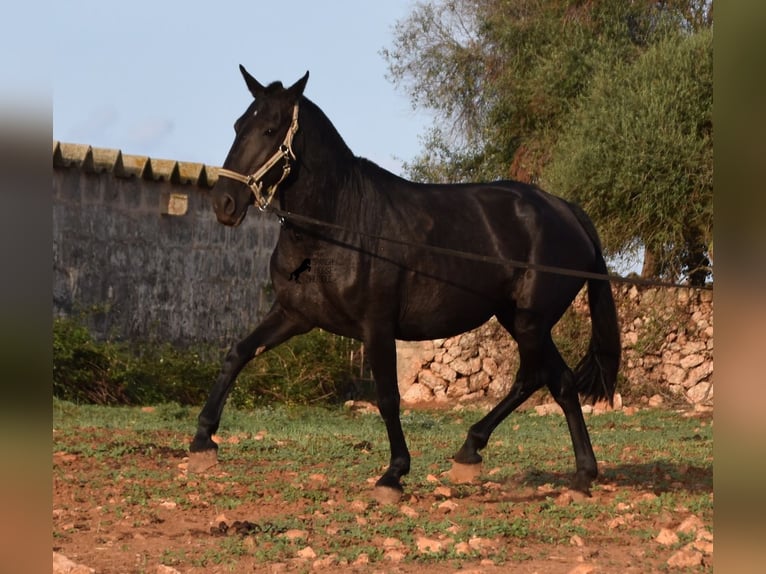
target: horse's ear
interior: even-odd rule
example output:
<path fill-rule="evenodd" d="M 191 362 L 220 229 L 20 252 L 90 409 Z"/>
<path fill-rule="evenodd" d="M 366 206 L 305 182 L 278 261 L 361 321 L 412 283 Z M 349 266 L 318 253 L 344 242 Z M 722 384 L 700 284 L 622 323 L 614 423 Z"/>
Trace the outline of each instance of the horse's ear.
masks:
<path fill-rule="evenodd" d="M 302 94 L 304 90 L 309 77 L 309 71 L 307 71 L 303 77 L 299 79 L 296 83 L 289 87 L 287 91 L 297 100 Z"/>
<path fill-rule="evenodd" d="M 245 68 L 240 64 L 239 68 L 241 72 L 249 90 L 255 99 L 259 96 L 264 93 L 265 89 L 253 76 L 249 74 Z"/>

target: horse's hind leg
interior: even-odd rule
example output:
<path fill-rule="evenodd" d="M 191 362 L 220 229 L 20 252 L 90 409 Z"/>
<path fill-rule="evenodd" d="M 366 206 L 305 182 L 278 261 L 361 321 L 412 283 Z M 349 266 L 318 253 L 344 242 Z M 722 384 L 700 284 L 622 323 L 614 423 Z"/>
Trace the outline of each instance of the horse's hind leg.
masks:
<path fill-rule="evenodd" d="M 478 451 L 484 448 L 488 442 L 491 434 L 497 426 L 519 406 L 525 402 L 532 394 L 542 386 L 542 382 L 535 377 L 533 372 L 526 370 L 522 361 L 514 382 L 507 396 L 499 403 L 482 419 L 470 427 L 465 441 L 460 449 L 453 457 L 456 462 L 463 464 L 478 464 L 482 462 L 482 458 Z"/>
<path fill-rule="evenodd" d="M 513 411 L 543 385 L 548 385 L 554 398 L 564 411 L 574 448 L 576 463 L 576 473 L 573 485 L 575 489 L 588 493 L 592 481 L 597 475 L 597 465 L 582 412 L 573 374 L 564 361 L 552 340 L 549 327 L 533 313 L 519 310 L 511 322 L 498 318 L 518 342 L 520 365 L 515 381 L 508 395 L 489 413 L 470 428 L 466 440 L 454 457 L 455 462 L 466 464 L 478 464 L 483 460 L 478 451 L 485 447 L 493 430 Z"/>
<path fill-rule="evenodd" d="M 497 316 L 503 326 L 514 336 L 518 344 L 520 363 L 515 380 L 507 396 L 479 421 L 470 427 L 466 440 L 454 457 L 455 461 L 462 464 L 478 464 L 483 460 L 478 451 L 486 446 L 492 432 L 506 417 L 545 384 L 543 362 L 546 334 L 536 315 L 530 312 L 518 311 L 512 320 L 505 320 L 501 316 Z"/>
<path fill-rule="evenodd" d="M 573 372 L 566 364 L 551 340 L 550 350 L 547 356 L 547 361 L 552 370 L 548 385 L 552 395 L 563 411 L 566 419 L 573 445 L 576 463 L 576 471 L 573 489 L 589 494 L 591 484 L 598 474 L 597 464 L 579 400 L 579 396 L 576 386 Z"/>
<path fill-rule="evenodd" d="M 207 401 L 198 418 L 198 427 L 190 446 L 191 453 L 208 453 L 208 457 L 198 457 L 190 456 L 190 469 L 204 470 L 204 466 L 209 466 L 215 463 L 216 444 L 211 437 L 218 429 L 224 405 L 236 377 L 245 365 L 257 355 L 280 344 L 293 336 L 309 331 L 309 326 L 293 319 L 276 303 L 255 330 L 245 338 L 232 346 L 226 356 L 217 379 L 211 390 Z"/>

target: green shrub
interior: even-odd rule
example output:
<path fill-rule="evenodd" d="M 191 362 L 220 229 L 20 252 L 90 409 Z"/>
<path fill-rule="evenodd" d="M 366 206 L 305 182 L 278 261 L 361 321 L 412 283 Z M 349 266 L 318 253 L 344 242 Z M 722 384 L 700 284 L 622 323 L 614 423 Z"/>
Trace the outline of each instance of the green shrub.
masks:
<path fill-rule="evenodd" d="M 128 398 L 119 385 L 114 383 L 114 373 L 122 367 L 119 348 L 111 343 L 98 343 L 91 336 L 86 327 L 70 319 L 55 319 L 53 331 L 53 393 L 55 397 L 69 401 L 102 404 L 127 403 Z"/>
<path fill-rule="evenodd" d="M 354 369 L 350 360 L 351 352 L 358 349 L 360 344 L 354 340 L 336 336 L 321 330 L 315 329 L 259 356 L 250 363 L 240 374 L 231 395 L 230 401 L 240 409 L 275 401 L 291 404 L 306 404 L 320 402 L 331 402 L 342 399 L 352 384 L 354 377 Z"/>
<path fill-rule="evenodd" d="M 95 340 L 86 327 L 74 319 L 61 318 L 54 321 L 53 354 L 53 394 L 60 399 L 80 403 L 111 404 L 150 404 L 173 402 L 183 405 L 201 405 L 206 399 L 209 391 L 220 371 L 223 354 L 219 348 L 203 347 L 180 349 L 168 344 L 146 343 L 136 344 Z M 360 345 L 352 340 L 335 336 L 320 330 L 314 330 L 256 358 L 240 374 L 231 395 L 231 402 L 241 408 L 276 402 L 304 404 L 341 399 L 354 378 L 349 356 Z"/>

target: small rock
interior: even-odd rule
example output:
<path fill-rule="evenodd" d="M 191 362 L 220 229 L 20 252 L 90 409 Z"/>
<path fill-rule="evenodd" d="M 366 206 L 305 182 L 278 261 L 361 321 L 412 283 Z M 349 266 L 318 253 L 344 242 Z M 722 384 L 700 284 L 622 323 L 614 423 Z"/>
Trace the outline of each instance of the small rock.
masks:
<path fill-rule="evenodd" d="M 94 574 L 95 570 L 86 566 L 74 562 L 63 555 L 53 551 L 53 568 L 52 570 L 53 574 Z"/>
<path fill-rule="evenodd" d="M 421 553 L 437 553 L 443 550 L 445 544 L 441 541 L 424 537 L 419 537 L 415 540 L 417 549 Z"/>
<path fill-rule="evenodd" d="M 391 537 L 386 537 L 383 542 L 383 547 L 387 549 L 394 548 L 398 548 L 403 546 L 403 543 L 398 539 Z"/>
<path fill-rule="evenodd" d="M 438 509 L 445 514 L 448 514 L 460 506 L 455 502 L 451 500 L 447 500 L 438 505 Z"/>
<path fill-rule="evenodd" d="M 576 566 L 570 570 L 569 570 L 567 574 L 590 574 L 595 572 L 595 566 L 591 564 L 584 563 Z"/>
<path fill-rule="evenodd" d="M 417 383 L 413 385 L 402 395 L 401 400 L 404 403 L 418 403 L 431 400 L 433 393 L 431 389 L 425 384 Z M 433 378 L 437 378 L 434 374 Z"/>
<path fill-rule="evenodd" d="M 563 507 L 569 506 L 572 503 L 573 499 L 571 495 L 568 491 L 564 491 L 558 496 L 556 498 L 554 502 L 556 506 Z"/>
<path fill-rule="evenodd" d="M 309 545 L 295 553 L 299 558 L 307 560 L 311 560 L 315 559 L 317 555 L 313 549 Z"/>
<path fill-rule="evenodd" d="M 180 574 L 180 571 L 172 567 L 165 565 L 159 564 L 156 569 L 156 574 Z"/>
<path fill-rule="evenodd" d="M 704 528 L 704 524 L 701 519 L 695 515 L 691 515 L 682 521 L 680 525 L 676 529 L 677 532 L 682 533 L 691 533 L 696 532 Z"/>
<path fill-rule="evenodd" d="M 461 554 L 469 554 L 471 553 L 471 549 L 468 543 L 464 542 L 459 542 L 454 546 L 454 550 L 456 554 L 460 555 Z"/>
<path fill-rule="evenodd" d="M 407 505 L 402 505 L 400 508 L 400 512 L 406 516 L 410 518 L 416 518 L 420 515 L 419 514 L 416 510 L 411 507 Z"/>
<path fill-rule="evenodd" d="M 369 555 L 366 553 L 360 553 L 352 564 L 354 566 L 363 566 L 369 564 Z"/>
<path fill-rule="evenodd" d="M 708 555 L 712 555 L 714 546 L 712 541 L 707 541 L 698 539 L 692 543 L 692 548 L 693 548 Z"/>
<path fill-rule="evenodd" d="M 695 550 L 685 548 L 674 553 L 667 561 L 668 566 L 672 568 L 684 569 L 685 568 L 693 568 L 702 564 L 703 554 Z"/>
<path fill-rule="evenodd" d="M 706 529 L 702 528 L 703 529 L 698 530 L 696 535 L 696 539 L 699 540 L 711 542 L 713 541 L 713 534 L 711 533 Z"/>
<path fill-rule="evenodd" d="M 308 532 L 304 530 L 296 529 L 289 529 L 281 536 L 291 541 L 302 539 L 308 539 Z"/>
<path fill-rule="evenodd" d="M 700 382 L 689 389 L 686 393 L 687 398 L 694 404 L 700 403 L 710 398 L 712 394 L 713 385 L 709 382 Z"/>
<path fill-rule="evenodd" d="M 647 492 L 642 494 L 635 499 L 640 502 L 648 502 L 656 500 L 658 497 L 657 495 L 651 492 Z"/>
<path fill-rule="evenodd" d="M 656 394 L 649 398 L 648 405 L 651 407 L 655 408 L 661 406 L 664 402 L 664 400 L 662 396 L 658 394 Z"/>
<path fill-rule="evenodd" d="M 451 488 L 444 486 L 439 486 L 434 489 L 434 495 L 438 498 L 451 498 L 453 494 Z"/>
<path fill-rule="evenodd" d="M 392 549 L 384 552 L 384 560 L 395 563 L 398 563 L 405 559 L 406 553 L 401 550 L 396 549 Z"/>
<path fill-rule="evenodd" d="M 322 558 L 315 560 L 312 565 L 312 570 L 326 570 L 333 566 L 336 560 L 337 556 L 336 554 L 331 554 Z"/>
<path fill-rule="evenodd" d="M 573 535 L 570 539 L 570 544 L 574 546 L 580 547 L 584 547 L 584 542 L 582 538 L 578 535 Z"/>
<path fill-rule="evenodd" d="M 675 544 L 679 542 L 679 538 L 677 534 L 671 530 L 666 528 L 662 528 L 659 533 L 655 538 L 658 543 L 665 546 L 670 546 Z"/>
<path fill-rule="evenodd" d="M 358 513 L 362 513 L 366 511 L 369 505 L 364 501 L 358 499 L 351 502 L 349 507 L 352 512 Z"/>
<path fill-rule="evenodd" d="M 626 521 L 624 517 L 620 516 L 617 517 L 608 522 L 607 527 L 611 530 L 613 530 L 625 525 Z"/>
<path fill-rule="evenodd" d="M 705 359 L 702 355 L 698 354 L 692 354 L 681 358 L 680 363 L 681 367 L 688 370 L 699 365 L 703 363 Z"/>
<path fill-rule="evenodd" d="M 468 544 L 470 548 L 476 551 L 480 551 L 485 549 L 489 549 L 493 548 L 494 544 L 490 539 L 479 537 L 473 537 L 468 540 Z"/>
<path fill-rule="evenodd" d="M 540 405 L 535 405 L 534 409 L 538 416 L 544 416 L 554 414 L 562 414 L 563 412 L 561 408 L 555 403 L 548 403 Z"/>

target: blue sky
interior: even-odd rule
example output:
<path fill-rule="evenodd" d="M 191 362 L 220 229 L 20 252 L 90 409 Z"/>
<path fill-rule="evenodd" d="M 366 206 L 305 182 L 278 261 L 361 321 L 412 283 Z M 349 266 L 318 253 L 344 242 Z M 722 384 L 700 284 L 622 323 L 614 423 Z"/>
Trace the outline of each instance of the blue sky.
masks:
<path fill-rule="evenodd" d="M 363 1 L 359 0 L 227 1 L 218 2 L 150 0 L 111 3 L 102 0 L 72 0 L 53 3 L 52 102 L 54 139 L 122 150 L 126 153 L 220 165 L 232 143 L 234 121 L 251 101 L 237 66 L 241 63 L 262 83 L 278 80 L 290 85 L 309 70 L 310 77 L 305 94 L 323 109 L 354 152 L 400 174 L 402 161 L 410 161 L 420 152 L 420 138 L 432 121 L 427 112 L 413 110 L 407 96 L 386 78 L 387 66 L 379 51 L 392 45 L 394 24 L 410 13 L 415 0 Z"/>

